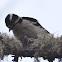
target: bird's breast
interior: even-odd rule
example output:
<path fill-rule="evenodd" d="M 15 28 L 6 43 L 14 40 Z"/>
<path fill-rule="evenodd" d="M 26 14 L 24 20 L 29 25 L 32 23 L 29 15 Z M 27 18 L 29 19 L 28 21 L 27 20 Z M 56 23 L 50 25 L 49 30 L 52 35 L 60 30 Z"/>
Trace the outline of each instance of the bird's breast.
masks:
<path fill-rule="evenodd" d="M 18 24 L 14 27 L 13 31 L 14 35 L 19 39 L 23 40 L 25 36 L 29 38 L 37 38 L 37 34 L 34 28 L 35 27 L 33 27 L 29 25 L 23 26 L 25 25 L 19 24 Z"/>

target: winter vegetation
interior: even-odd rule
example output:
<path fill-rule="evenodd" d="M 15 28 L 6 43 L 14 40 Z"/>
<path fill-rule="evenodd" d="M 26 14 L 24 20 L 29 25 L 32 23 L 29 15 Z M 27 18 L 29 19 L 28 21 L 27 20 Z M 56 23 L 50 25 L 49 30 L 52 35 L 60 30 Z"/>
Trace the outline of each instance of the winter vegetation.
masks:
<path fill-rule="evenodd" d="M 38 39 L 31 39 L 33 38 L 28 39 L 24 39 L 24 41 L 22 42 L 15 38 L 16 37 L 11 37 L 9 36 L 5 33 L 0 33 L 0 58 L 3 59 L 3 56 L 6 55 L 12 54 L 16 56 L 14 56 L 14 61 L 18 62 L 16 61 L 18 61 L 18 57 L 21 57 L 22 59 L 22 55 L 24 57 L 35 57 L 37 61 L 38 62 L 39 62 L 38 57 L 43 57 L 44 59 L 48 59 L 49 62 L 54 62 L 52 61 L 56 58 L 61 58 L 62 56 L 62 36 L 60 37 L 55 38 L 54 35 L 50 34 L 51 35 L 41 34 L 43 35 L 39 34 L 38 36 Z"/>

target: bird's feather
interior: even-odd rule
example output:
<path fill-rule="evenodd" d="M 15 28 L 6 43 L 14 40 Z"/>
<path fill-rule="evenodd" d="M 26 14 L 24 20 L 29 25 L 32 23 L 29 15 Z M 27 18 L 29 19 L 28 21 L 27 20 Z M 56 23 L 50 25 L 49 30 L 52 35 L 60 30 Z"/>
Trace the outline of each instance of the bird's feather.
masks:
<path fill-rule="evenodd" d="M 24 19 L 30 21 L 33 25 L 38 26 L 43 29 L 48 33 L 49 33 L 46 29 L 41 26 L 37 20 L 37 19 L 29 17 L 21 17 Z"/>

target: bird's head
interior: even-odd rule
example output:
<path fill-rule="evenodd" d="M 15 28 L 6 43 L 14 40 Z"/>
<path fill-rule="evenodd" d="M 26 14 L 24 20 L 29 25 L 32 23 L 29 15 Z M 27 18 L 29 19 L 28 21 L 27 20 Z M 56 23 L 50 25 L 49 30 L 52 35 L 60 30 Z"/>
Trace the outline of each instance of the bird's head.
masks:
<path fill-rule="evenodd" d="M 5 23 L 6 25 L 9 29 L 9 31 L 13 29 L 13 28 L 17 23 L 21 23 L 22 22 L 22 18 L 14 14 L 8 14 L 5 19 Z"/>

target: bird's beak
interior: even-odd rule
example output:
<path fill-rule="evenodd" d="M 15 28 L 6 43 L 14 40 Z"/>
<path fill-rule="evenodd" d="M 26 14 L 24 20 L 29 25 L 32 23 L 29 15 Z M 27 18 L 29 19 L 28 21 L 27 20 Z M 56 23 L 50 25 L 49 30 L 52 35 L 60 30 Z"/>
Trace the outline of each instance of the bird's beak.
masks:
<path fill-rule="evenodd" d="M 9 32 L 13 29 L 14 25 L 10 28 L 9 27 Z"/>
<path fill-rule="evenodd" d="M 12 29 L 9 29 L 9 33 L 10 31 Z"/>

